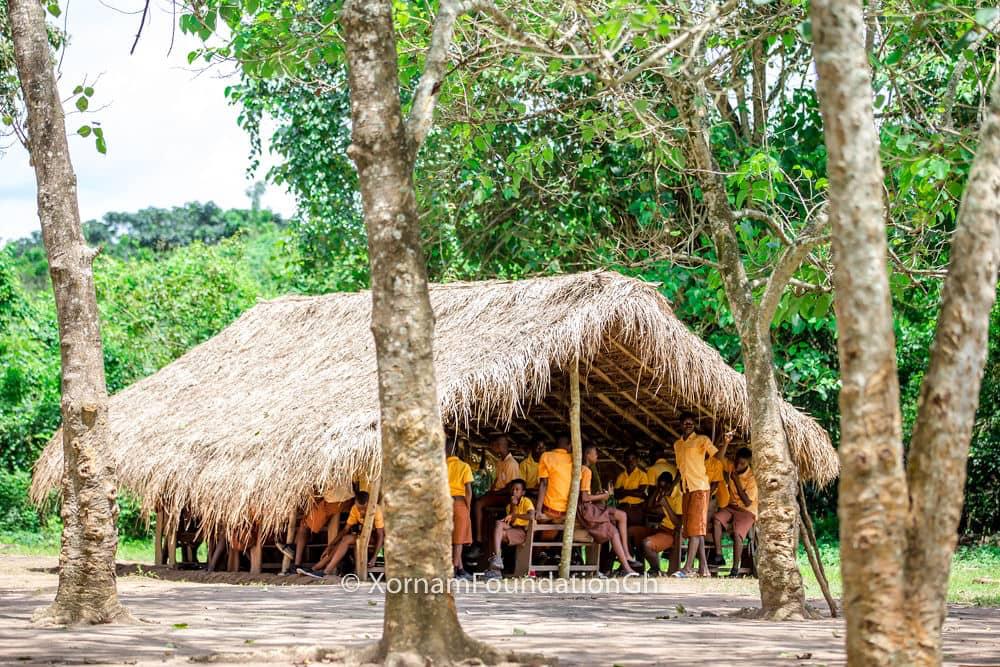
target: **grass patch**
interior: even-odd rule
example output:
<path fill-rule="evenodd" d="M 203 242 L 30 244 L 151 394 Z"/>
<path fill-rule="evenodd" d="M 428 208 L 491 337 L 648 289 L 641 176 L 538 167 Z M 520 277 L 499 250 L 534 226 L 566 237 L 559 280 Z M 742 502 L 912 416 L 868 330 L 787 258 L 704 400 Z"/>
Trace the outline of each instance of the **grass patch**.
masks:
<path fill-rule="evenodd" d="M 948 587 L 948 602 L 984 606 L 1000 606 L 1000 546 L 988 545 L 984 546 L 959 546 L 953 558 Z M 826 542 L 819 545 L 820 554 L 833 595 L 839 599 L 842 594 L 839 547 L 837 543 Z M 822 593 L 804 551 L 800 547 L 798 560 L 806 588 L 807 597 L 821 597 Z"/>
<path fill-rule="evenodd" d="M 40 532 L 19 531 L 7 532 L 0 532 L 0 543 L 3 547 L 1 553 L 7 555 L 38 556 L 58 557 L 60 546 L 60 532 L 47 530 Z M 132 561 L 152 564 L 153 548 L 151 539 L 133 539 L 120 537 L 118 546 L 117 559 L 123 561 Z"/>

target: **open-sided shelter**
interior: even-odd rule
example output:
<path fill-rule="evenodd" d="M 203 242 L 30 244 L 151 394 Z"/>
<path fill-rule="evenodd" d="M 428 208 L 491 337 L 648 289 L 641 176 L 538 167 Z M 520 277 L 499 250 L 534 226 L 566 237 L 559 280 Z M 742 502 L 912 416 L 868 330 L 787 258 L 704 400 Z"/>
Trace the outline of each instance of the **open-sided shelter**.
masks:
<path fill-rule="evenodd" d="M 370 292 L 288 296 L 257 304 L 216 336 L 111 398 L 109 456 L 120 487 L 140 499 L 144 509 L 177 517 L 184 508 L 212 535 L 246 535 L 255 527 L 265 534 L 282 531 L 296 509 L 304 506 L 316 490 L 363 473 L 378 476 L 380 464 L 375 348 L 370 329 Z M 670 445 L 676 439 L 680 412 L 698 413 L 706 424 L 737 429 L 737 438 L 749 439 L 748 395 L 744 376 L 727 365 L 718 353 L 682 324 L 654 285 L 606 271 L 525 280 L 432 284 L 429 292 L 436 318 L 435 363 L 441 413 L 450 437 L 508 430 L 518 444 L 534 434 L 550 436 L 567 428 L 567 368 L 578 357 L 582 385 L 582 428 L 584 440 L 615 450 L 637 443 Z M 812 418 L 783 403 L 784 427 L 802 479 L 825 484 L 836 476 L 839 464 L 827 434 Z M 36 465 L 31 495 L 39 503 L 58 485 L 62 469 L 61 438 L 56 435 Z"/>

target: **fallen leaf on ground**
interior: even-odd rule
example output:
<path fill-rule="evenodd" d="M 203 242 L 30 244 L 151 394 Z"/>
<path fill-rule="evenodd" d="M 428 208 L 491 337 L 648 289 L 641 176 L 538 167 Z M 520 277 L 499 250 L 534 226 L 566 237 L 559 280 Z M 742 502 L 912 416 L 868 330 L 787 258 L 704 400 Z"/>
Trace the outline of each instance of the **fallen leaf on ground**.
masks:
<path fill-rule="evenodd" d="M 526 631 L 520 628 L 514 628 L 513 631 L 513 635 L 518 636 L 524 636 L 528 635 Z"/>

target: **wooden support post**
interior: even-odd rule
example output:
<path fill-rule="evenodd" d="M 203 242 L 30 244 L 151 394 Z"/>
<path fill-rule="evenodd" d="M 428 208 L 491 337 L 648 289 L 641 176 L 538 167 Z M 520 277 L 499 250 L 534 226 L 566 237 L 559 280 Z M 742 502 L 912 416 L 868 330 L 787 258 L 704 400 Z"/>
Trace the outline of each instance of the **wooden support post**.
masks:
<path fill-rule="evenodd" d="M 168 535 L 166 548 L 167 550 L 167 565 L 172 568 L 176 568 L 177 535 L 178 521 L 172 516 L 168 514 L 169 519 L 169 523 L 166 529 Z"/>
<path fill-rule="evenodd" d="M 570 573 L 573 540 L 575 527 L 575 520 L 580 492 L 582 465 L 581 405 L 580 396 L 579 369 L 579 359 L 575 358 L 570 369 L 570 412 L 569 416 L 572 456 L 572 475 L 567 510 L 563 526 L 563 534 L 559 573 L 560 578 L 568 578 Z"/>
<path fill-rule="evenodd" d="M 153 546 L 154 550 L 154 565 L 160 566 L 164 565 L 164 547 L 163 543 L 164 535 L 164 513 L 158 510 L 155 514 L 155 529 Z"/>
<path fill-rule="evenodd" d="M 232 540 L 228 540 L 227 551 L 227 558 L 226 571 L 231 572 L 239 572 L 240 552 Z"/>
<path fill-rule="evenodd" d="M 262 568 L 263 533 L 258 527 L 256 539 L 251 548 L 250 555 L 250 574 L 261 574 Z"/>
<path fill-rule="evenodd" d="M 375 517 L 379 507 L 378 503 L 381 484 L 381 476 L 370 486 L 368 505 L 361 532 L 356 543 L 355 563 L 357 577 L 363 581 L 367 579 L 368 550 Z"/>
<path fill-rule="evenodd" d="M 612 400 L 602 393 L 597 393 L 597 398 L 611 409 L 615 413 L 640 430 L 648 437 L 660 444 L 665 446 L 667 444 L 665 439 L 657 435 L 636 418 L 615 404 Z"/>
<path fill-rule="evenodd" d="M 290 514 L 286 534 L 285 545 L 293 545 L 295 540 L 297 529 L 298 510 L 294 509 Z M 286 555 L 283 555 L 281 571 L 288 574 L 293 564 L 291 558 Z"/>

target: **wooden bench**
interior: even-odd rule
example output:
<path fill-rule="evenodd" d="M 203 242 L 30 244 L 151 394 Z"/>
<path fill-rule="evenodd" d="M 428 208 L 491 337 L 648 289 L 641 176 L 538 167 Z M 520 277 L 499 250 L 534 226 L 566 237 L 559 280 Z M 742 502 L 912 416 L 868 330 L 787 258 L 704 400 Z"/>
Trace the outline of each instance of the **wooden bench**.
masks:
<path fill-rule="evenodd" d="M 552 523 L 549 519 L 544 523 L 537 523 L 533 517 L 526 528 L 526 541 L 516 548 L 516 560 L 514 576 L 524 577 L 533 572 L 556 572 L 560 569 L 560 565 L 535 565 L 533 561 L 534 557 L 534 550 L 540 548 L 562 547 L 562 540 L 554 541 L 540 540 L 536 539 L 536 533 L 555 531 L 562 533 L 564 529 L 564 523 Z M 570 564 L 570 573 L 596 573 L 599 569 L 599 555 L 600 547 L 584 529 L 575 527 L 572 546 L 582 550 L 584 558 L 584 564 Z"/>

